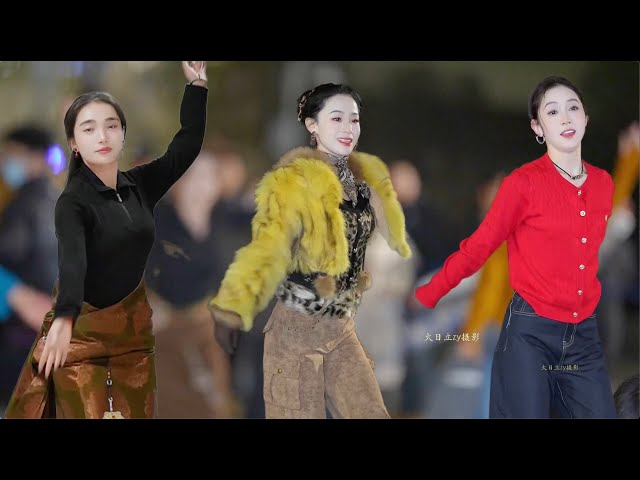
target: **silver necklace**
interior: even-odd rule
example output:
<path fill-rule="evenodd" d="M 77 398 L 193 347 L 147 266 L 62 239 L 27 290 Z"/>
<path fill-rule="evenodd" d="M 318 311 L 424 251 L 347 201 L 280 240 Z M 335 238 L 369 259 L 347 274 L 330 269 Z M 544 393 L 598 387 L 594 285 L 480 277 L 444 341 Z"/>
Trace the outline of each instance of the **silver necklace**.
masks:
<path fill-rule="evenodd" d="M 565 170 L 559 166 L 552 160 L 552 162 L 555 166 L 569 177 L 573 181 L 581 179 L 586 173 L 583 162 L 581 162 L 581 171 L 578 175 L 573 176 L 570 174 Z"/>

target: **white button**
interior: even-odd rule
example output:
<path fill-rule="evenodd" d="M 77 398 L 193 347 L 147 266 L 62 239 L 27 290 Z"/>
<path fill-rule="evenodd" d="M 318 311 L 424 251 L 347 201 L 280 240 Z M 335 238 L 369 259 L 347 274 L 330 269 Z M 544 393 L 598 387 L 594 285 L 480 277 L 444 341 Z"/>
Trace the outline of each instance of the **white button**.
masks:
<path fill-rule="evenodd" d="M 580 216 L 584 217 L 586 214 L 587 213 L 583 210 L 581 211 L 580 212 Z"/>
<path fill-rule="evenodd" d="M 583 237 L 581 240 L 581 241 L 583 244 L 587 242 L 587 239 Z"/>
<path fill-rule="evenodd" d="M 582 295 L 583 294 L 583 290 L 578 290 L 578 295 Z"/>
<path fill-rule="evenodd" d="M 575 319 L 578 315 L 578 313 L 577 312 L 573 312 L 573 316 Z"/>
<path fill-rule="evenodd" d="M 580 196 L 582 192 L 583 191 L 579 190 L 577 192 L 578 196 Z"/>
<path fill-rule="evenodd" d="M 582 270 L 584 270 L 585 266 L 584 264 L 580 264 L 579 268 Z"/>

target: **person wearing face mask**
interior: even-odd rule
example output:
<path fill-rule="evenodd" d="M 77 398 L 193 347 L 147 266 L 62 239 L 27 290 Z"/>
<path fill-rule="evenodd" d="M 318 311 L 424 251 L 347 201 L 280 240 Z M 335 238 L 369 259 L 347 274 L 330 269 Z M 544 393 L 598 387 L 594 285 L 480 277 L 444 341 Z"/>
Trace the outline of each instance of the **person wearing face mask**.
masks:
<path fill-rule="evenodd" d="M 11 190 L 11 196 L 0 215 L 0 409 L 7 404 L 23 363 L 51 301 L 50 293 L 57 275 L 57 241 L 55 236 L 53 214 L 58 193 L 52 183 L 46 155 L 53 143 L 51 133 L 40 126 L 27 124 L 13 128 L 3 135 L 0 159 L 0 173 L 3 183 Z"/>
<path fill-rule="evenodd" d="M 405 258 L 412 254 L 406 239 L 404 216 L 386 166 L 378 157 L 355 150 L 360 134 L 361 98 L 350 86 L 328 83 L 307 91 L 298 98 L 297 119 L 311 135 L 311 148 L 297 148 L 285 154 L 269 173 L 264 175 L 256 190 L 257 211 L 252 221 L 252 241 L 238 251 L 209 307 L 216 324 L 215 336 L 229 353 L 234 353 L 240 331 L 249 331 L 257 314 L 264 309 L 275 294 L 278 301 L 265 328 L 263 374 L 266 418 L 325 418 L 327 408 L 333 418 L 389 418 L 370 360 L 356 334 L 354 321 L 362 294 L 370 285 L 371 279 L 363 267 L 366 247 L 374 229 L 379 229 L 392 249 Z"/>

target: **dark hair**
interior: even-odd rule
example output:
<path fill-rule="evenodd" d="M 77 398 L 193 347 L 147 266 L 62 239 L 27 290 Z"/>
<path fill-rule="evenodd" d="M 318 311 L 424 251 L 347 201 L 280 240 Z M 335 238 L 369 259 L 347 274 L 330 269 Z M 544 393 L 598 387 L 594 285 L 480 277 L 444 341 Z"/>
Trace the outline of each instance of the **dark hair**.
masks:
<path fill-rule="evenodd" d="M 570 89 L 576 93 L 586 112 L 586 106 L 585 108 L 582 94 L 578 87 L 573 84 L 570 80 L 560 76 L 549 76 L 542 80 L 534 89 L 529 98 L 528 109 L 529 119 L 538 121 L 538 112 L 542 99 L 548 90 L 557 86 L 564 86 Z"/>
<path fill-rule="evenodd" d="M 123 111 L 119 104 L 113 96 L 106 92 L 88 92 L 76 98 L 67 111 L 64 118 L 64 127 L 67 140 L 74 139 L 74 130 L 78 114 L 84 107 L 90 103 L 95 102 L 105 103 L 112 106 L 115 110 L 120 120 L 125 136 L 126 134 L 126 119 Z M 68 181 L 72 175 L 81 165 L 83 160 L 79 152 L 76 156 L 72 151 L 69 163 Z"/>
<path fill-rule="evenodd" d="M 354 89 L 347 85 L 341 84 L 325 83 L 305 92 L 298 98 L 297 105 L 297 120 L 304 125 L 305 119 L 310 118 L 316 119 L 319 112 L 324 106 L 327 100 L 333 96 L 342 94 L 351 96 L 358 106 L 359 112 L 362 108 L 362 101 L 360 97 Z"/>
<path fill-rule="evenodd" d="M 4 142 L 13 142 L 24 146 L 31 150 L 38 151 L 44 153 L 53 145 L 53 139 L 51 133 L 47 130 L 41 127 L 34 125 L 22 125 L 11 130 L 6 133 L 3 138 Z"/>
<path fill-rule="evenodd" d="M 631 419 L 631 418 L 636 419 L 640 418 L 639 406 L 640 392 L 640 376 L 636 374 L 623 381 L 614 394 L 614 399 L 616 411 L 618 418 Z"/>

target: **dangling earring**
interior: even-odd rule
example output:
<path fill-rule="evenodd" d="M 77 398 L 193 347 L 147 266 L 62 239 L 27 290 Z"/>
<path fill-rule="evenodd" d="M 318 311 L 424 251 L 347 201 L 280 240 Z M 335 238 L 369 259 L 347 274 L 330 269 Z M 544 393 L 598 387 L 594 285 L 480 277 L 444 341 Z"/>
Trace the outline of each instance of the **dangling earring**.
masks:
<path fill-rule="evenodd" d="M 541 145 L 545 143 L 545 139 L 544 135 L 539 137 L 538 135 L 535 136 L 537 143 L 541 144 Z"/>
<path fill-rule="evenodd" d="M 79 150 L 76 148 L 73 149 L 74 156 L 78 157 L 79 155 Z"/>
<path fill-rule="evenodd" d="M 310 137 L 310 146 L 312 147 L 316 147 L 317 145 L 317 141 L 315 132 L 311 132 Z"/>

